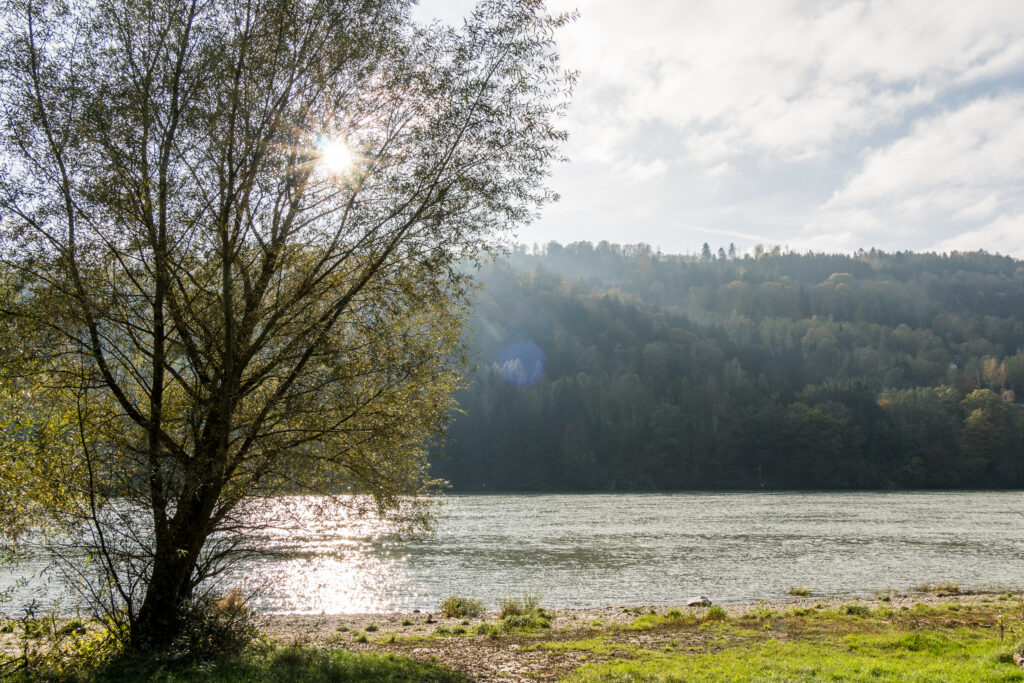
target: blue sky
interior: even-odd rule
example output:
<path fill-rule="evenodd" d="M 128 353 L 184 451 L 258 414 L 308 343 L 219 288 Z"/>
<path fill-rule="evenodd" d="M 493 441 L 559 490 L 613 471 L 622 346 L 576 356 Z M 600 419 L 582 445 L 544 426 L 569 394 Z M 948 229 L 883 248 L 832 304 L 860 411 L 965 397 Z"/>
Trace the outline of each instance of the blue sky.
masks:
<path fill-rule="evenodd" d="M 1019 0 L 815 0 L 702 0 L 548 0 L 553 12 L 579 8 L 581 17 L 558 37 L 566 66 L 581 70 L 581 78 L 566 125 L 571 136 L 565 150 L 571 161 L 555 169 L 551 185 L 563 198 L 517 236 L 519 242 L 578 241 L 646 242 L 669 253 L 696 252 L 704 241 L 716 249 L 732 242 L 743 252 L 758 244 L 834 253 L 874 247 L 889 250 L 984 250 L 1024 257 L 1024 3 Z M 422 0 L 416 16 L 457 23 L 472 6 L 471 0 Z"/>

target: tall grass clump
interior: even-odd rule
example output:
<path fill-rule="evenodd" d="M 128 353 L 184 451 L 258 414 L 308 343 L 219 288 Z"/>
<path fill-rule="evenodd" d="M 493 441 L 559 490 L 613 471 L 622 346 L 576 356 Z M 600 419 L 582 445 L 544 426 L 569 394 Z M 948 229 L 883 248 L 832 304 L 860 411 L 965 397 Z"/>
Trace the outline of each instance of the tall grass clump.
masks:
<path fill-rule="evenodd" d="M 502 599 L 499 604 L 499 617 L 503 631 L 522 629 L 550 628 L 551 615 L 540 605 L 540 595 L 528 593 L 521 598 L 515 597 L 507 597 Z"/>
<path fill-rule="evenodd" d="M 450 595 L 442 601 L 440 608 L 442 616 L 449 618 L 479 617 L 483 612 L 483 603 L 479 600 L 457 595 Z"/>
<path fill-rule="evenodd" d="M 811 592 L 807 586 L 800 585 L 802 586 L 792 586 L 788 589 L 787 593 L 792 596 L 803 597 L 810 596 Z"/>

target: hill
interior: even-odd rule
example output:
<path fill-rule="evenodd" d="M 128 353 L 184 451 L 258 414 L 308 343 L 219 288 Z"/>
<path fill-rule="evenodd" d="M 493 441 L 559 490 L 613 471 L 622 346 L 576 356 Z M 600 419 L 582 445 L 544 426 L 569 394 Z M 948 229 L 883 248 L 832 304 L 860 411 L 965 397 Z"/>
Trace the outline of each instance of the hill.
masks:
<path fill-rule="evenodd" d="M 462 410 L 449 427 L 446 457 L 434 461 L 434 471 L 459 490 L 554 490 L 890 488 L 1010 488 L 1024 485 L 1024 421 L 1018 397 L 1024 397 L 1024 261 L 985 253 L 936 254 L 861 252 L 851 255 L 786 253 L 777 249 L 737 257 L 734 250 L 705 248 L 700 256 L 663 255 L 648 246 L 581 243 L 522 249 L 478 273 L 483 286 L 472 309 L 471 333 L 480 361 L 469 388 L 458 395 Z"/>

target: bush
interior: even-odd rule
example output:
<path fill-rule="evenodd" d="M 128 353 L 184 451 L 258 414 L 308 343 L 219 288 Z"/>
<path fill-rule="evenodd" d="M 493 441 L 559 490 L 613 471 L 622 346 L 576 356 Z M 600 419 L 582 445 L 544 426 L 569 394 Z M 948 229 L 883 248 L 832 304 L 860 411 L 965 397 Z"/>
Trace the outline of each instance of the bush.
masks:
<path fill-rule="evenodd" d="M 440 606 L 442 616 L 449 618 L 478 617 L 483 611 L 483 604 L 481 601 L 462 596 L 452 595 L 444 599 Z"/>
<path fill-rule="evenodd" d="M 241 653 L 257 638 L 258 631 L 254 623 L 254 616 L 244 603 L 244 599 L 239 589 L 234 589 L 221 598 L 205 597 L 192 602 L 183 610 L 183 628 L 181 634 L 172 647 L 171 658 L 196 661 L 206 661 L 220 659 Z"/>
<path fill-rule="evenodd" d="M 499 607 L 499 617 L 502 629 L 508 631 L 523 629 L 550 628 L 550 615 L 540 604 L 540 597 L 535 594 L 527 594 L 522 598 L 505 598 L 501 600 Z"/>

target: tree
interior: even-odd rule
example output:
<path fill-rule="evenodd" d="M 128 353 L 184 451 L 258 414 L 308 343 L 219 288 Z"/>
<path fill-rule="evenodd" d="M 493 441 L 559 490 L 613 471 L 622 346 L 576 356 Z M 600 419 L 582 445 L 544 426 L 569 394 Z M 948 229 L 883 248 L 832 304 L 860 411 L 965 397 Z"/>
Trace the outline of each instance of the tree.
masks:
<path fill-rule="evenodd" d="M 244 529 L 263 520 L 256 494 L 303 491 L 366 491 L 382 511 L 401 508 L 402 496 L 428 487 L 424 441 L 443 425 L 459 375 L 461 312 L 470 283 L 460 265 L 491 246 L 497 232 L 524 222 L 553 197 L 543 184 L 564 134 L 556 125 L 574 79 L 558 67 L 552 32 L 571 17 L 547 15 L 540 0 L 484 0 L 460 30 L 411 23 L 408 0 L 97 0 L 89 2 L 15 0 L 6 4 L 2 56 L 2 263 L 14 287 L 3 308 L 7 323 L 25 331 L 7 353 L 30 362 L 53 404 L 74 408 L 77 443 L 72 462 L 56 462 L 42 489 L 71 491 L 71 502 L 42 507 L 78 534 L 80 548 L 101 558 L 102 575 L 93 595 L 111 618 L 123 618 L 133 647 L 164 646 L 180 631 L 184 605 L 245 548 Z"/>

